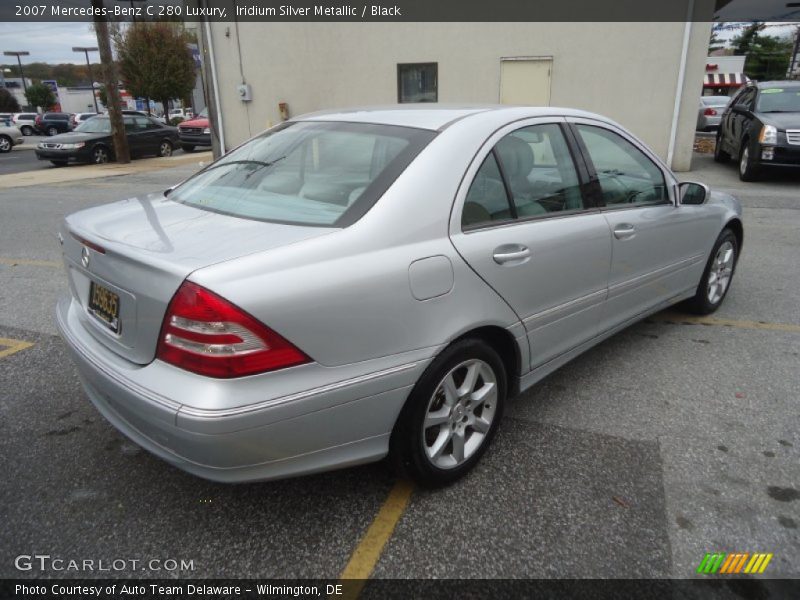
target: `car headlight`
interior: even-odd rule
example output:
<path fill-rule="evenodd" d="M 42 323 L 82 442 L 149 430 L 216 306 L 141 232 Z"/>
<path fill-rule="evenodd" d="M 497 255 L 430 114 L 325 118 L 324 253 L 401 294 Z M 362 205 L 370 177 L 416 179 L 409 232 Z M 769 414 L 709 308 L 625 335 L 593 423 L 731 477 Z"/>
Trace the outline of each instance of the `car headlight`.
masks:
<path fill-rule="evenodd" d="M 203 134 L 210 134 L 211 132 L 210 128 L 208 127 L 207 127 L 203 129 Z"/>
<path fill-rule="evenodd" d="M 764 125 L 761 130 L 759 137 L 759 142 L 762 144 L 777 144 L 778 141 L 777 136 L 778 131 L 776 127 L 771 125 Z"/>
<path fill-rule="evenodd" d="M 66 143 L 61 145 L 61 149 L 67 150 L 76 149 L 82 148 L 86 144 L 82 142 L 80 143 Z"/>

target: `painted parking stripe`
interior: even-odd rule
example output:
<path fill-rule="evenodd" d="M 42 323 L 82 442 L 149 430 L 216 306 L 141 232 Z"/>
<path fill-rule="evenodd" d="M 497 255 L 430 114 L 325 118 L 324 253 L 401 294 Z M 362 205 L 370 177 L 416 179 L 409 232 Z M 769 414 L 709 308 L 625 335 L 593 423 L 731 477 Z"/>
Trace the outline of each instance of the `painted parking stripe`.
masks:
<path fill-rule="evenodd" d="M 4 358 L 33 346 L 34 344 L 26 341 L 7 338 L 0 338 L 0 359 Z"/>
<path fill-rule="evenodd" d="M 339 577 L 339 582 L 344 585 L 344 594 L 336 597 L 345 600 L 353 600 L 358 597 L 365 584 L 365 580 L 369 578 L 396 526 L 408 506 L 413 490 L 413 485 L 405 480 L 399 480 L 395 484 L 376 516 L 351 556 L 350 560 Z"/>
<path fill-rule="evenodd" d="M 657 315 L 650 318 L 654 322 L 660 322 L 674 324 L 690 324 L 726 327 L 741 329 L 763 330 L 800 333 L 800 325 L 746 320 L 723 319 L 719 318 L 688 316 L 667 313 L 663 315 Z"/>
<path fill-rule="evenodd" d="M 48 267 L 59 268 L 63 266 L 63 263 L 55 261 L 28 259 L 19 259 L 0 257 L 0 265 L 13 266 L 31 266 Z"/>

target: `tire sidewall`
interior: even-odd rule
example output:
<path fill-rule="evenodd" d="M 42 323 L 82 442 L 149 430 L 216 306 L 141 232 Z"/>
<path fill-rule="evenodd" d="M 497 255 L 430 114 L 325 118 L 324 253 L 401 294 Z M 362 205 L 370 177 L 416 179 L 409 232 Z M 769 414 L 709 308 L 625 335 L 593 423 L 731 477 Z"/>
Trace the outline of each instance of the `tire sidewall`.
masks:
<path fill-rule="evenodd" d="M 410 394 L 399 419 L 391 440 L 392 452 L 399 469 L 410 475 L 422 485 L 428 487 L 434 487 L 449 484 L 460 478 L 475 466 L 490 445 L 495 435 L 503 415 L 508 387 L 507 375 L 502 361 L 497 352 L 483 341 L 476 339 L 466 339 L 454 343 L 439 355 L 424 372 Z M 451 469 L 442 469 L 433 465 L 426 456 L 423 445 L 422 426 L 432 396 L 447 373 L 461 363 L 470 359 L 480 359 L 489 365 L 494 372 L 498 388 L 494 419 L 480 448 L 461 465 Z"/>
<path fill-rule="evenodd" d="M 731 287 L 733 279 L 739 259 L 739 250 L 737 238 L 731 229 L 726 228 L 720 234 L 712 249 L 705 268 L 703 272 L 702 278 L 697 290 L 696 301 L 700 310 L 704 315 L 715 311 L 724 301 Z M 717 303 L 711 303 L 708 299 L 708 279 L 711 268 L 721 245 L 728 240 L 732 243 L 734 251 L 734 262 L 730 280 L 727 287 Z"/>

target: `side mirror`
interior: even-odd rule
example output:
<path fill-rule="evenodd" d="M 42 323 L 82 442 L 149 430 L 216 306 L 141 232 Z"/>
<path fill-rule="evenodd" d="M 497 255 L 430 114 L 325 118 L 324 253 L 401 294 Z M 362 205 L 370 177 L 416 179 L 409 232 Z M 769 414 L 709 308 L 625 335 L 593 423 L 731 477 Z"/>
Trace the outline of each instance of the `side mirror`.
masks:
<path fill-rule="evenodd" d="M 680 204 L 685 205 L 700 205 L 704 204 L 710 194 L 710 190 L 705 184 L 692 182 L 681 182 L 679 185 L 679 192 Z"/>

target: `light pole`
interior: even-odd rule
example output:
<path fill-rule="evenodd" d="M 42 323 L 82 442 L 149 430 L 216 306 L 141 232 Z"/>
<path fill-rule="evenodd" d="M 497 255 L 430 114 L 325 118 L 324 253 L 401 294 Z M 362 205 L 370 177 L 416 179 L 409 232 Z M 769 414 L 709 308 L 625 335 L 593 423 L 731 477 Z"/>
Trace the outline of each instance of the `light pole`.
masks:
<path fill-rule="evenodd" d="M 24 92 L 27 93 L 27 87 L 22 66 L 21 60 L 20 56 L 28 56 L 30 53 L 27 51 L 4 51 L 4 55 L 9 56 L 16 56 L 18 62 L 20 73 L 21 78 L 23 83 Z"/>
<path fill-rule="evenodd" d="M 73 52 L 82 52 L 85 54 L 89 77 L 90 81 L 90 85 L 92 89 L 92 94 L 94 103 L 95 111 L 99 114 L 99 110 L 95 93 L 94 86 L 94 81 L 92 75 L 91 67 L 88 55 L 88 52 L 93 51 L 91 52 L 98 51 L 98 47 L 72 47 Z"/>

